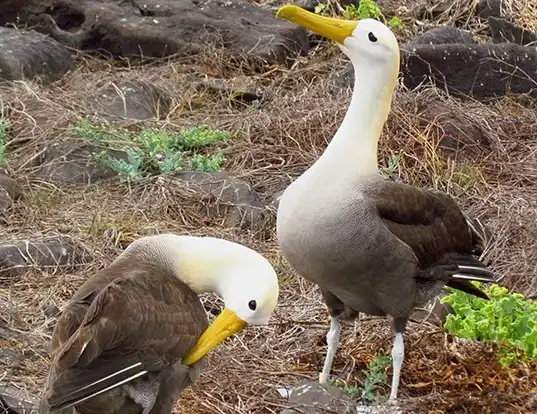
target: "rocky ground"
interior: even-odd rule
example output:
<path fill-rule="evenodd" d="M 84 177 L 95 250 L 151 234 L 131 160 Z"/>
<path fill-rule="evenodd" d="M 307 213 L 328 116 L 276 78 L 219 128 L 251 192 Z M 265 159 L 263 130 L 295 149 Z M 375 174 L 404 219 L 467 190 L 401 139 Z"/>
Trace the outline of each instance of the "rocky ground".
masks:
<path fill-rule="evenodd" d="M 177 413 L 281 413 L 289 405 L 309 402 L 286 396 L 282 389 L 316 379 L 324 358 L 328 316 L 316 288 L 295 275 L 275 248 L 275 214 L 279 193 L 320 155 L 346 113 L 354 73 L 338 48 L 287 22 L 275 19 L 274 12 L 285 1 L 126 1 L 10 0 L 0 3 L 0 148 L 0 302 L 0 400 L 13 412 L 30 412 L 48 369 L 48 341 L 60 308 L 85 279 L 107 264 L 134 238 L 158 232 L 206 234 L 228 238 L 255 248 L 271 259 L 281 278 L 281 298 L 270 327 L 248 329 L 213 351 L 200 381 L 182 395 Z M 380 145 L 381 161 L 389 178 L 443 190 L 457 197 L 467 212 L 485 221 L 495 235 L 484 257 L 500 277 L 500 283 L 529 297 L 537 297 L 537 106 L 537 7 L 532 0 L 480 1 L 384 0 L 378 2 L 387 17 L 398 15 L 405 27 L 396 31 L 401 43 L 401 80 Z M 537 411 L 537 375 L 534 364 L 521 364 L 502 370 L 491 345 L 456 340 L 423 312 L 417 312 L 408 330 L 400 393 L 405 413 L 528 413 Z M 218 148 L 224 158 L 219 172 L 188 171 L 163 174 L 149 168 L 140 174 L 105 163 L 101 154 L 130 162 L 127 140 L 157 128 L 173 133 L 202 125 L 229 133 L 229 138 L 210 147 L 184 152 L 189 158 L 208 156 Z M 389 354 L 393 337 L 387 320 L 364 317 L 356 327 L 344 326 L 341 348 L 334 361 L 333 374 L 348 384 L 362 384 L 367 366 L 381 350 Z M 208 312 L 215 316 L 222 302 L 210 295 L 204 297 Z M 342 403 L 322 412 L 348 412 Z M 390 386 L 382 382 L 377 392 L 386 396 Z M 317 3 L 303 0 L 295 3 L 312 9 Z M 306 398 L 324 399 L 319 393 Z"/>

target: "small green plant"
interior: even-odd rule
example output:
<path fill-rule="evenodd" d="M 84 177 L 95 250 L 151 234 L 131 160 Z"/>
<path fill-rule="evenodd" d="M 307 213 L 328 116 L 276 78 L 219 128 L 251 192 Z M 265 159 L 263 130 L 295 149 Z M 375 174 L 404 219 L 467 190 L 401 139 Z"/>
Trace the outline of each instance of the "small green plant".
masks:
<path fill-rule="evenodd" d="M 392 16 L 388 22 L 387 23 L 388 27 L 389 27 L 396 30 L 402 30 L 404 27 L 404 25 L 400 18 L 396 16 Z"/>
<path fill-rule="evenodd" d="M 189 162 L 189 166 L 190 170 L 197 171 L 215 172 L 220 170 L 220 167 L 224 159 L 223 153 L 219 150 L 217 153 L 209 157 L 198 154 L 196 154 L 191 158 Z"/>
<path fill-rule="evenodd" d="M 399 166 L 401 158 L 401 154 L 393 154 L 388 160 L 387 166 L 381 168 L 381 172 L 384 177 L 388 179 L 392 179 L 397 175 L 399 174 Z"/>
<path fill-rule="evenodd" d="M 231 136 L 227 131 L 215 131 L 204 125 L 186 129 L 178 133 L 151 128 L 146 128 L 137 133 L 132 132 L 122 129 L 115 129 L 101 125 L 94 125 L 85 120 L 73 128 L 75 133 L 81 138 L 90 140 L 98 144 L 109 148 L 114 145 L 126 154 L 126 159 L 113 157 L 107 149 L 94 154 L 95 159 L 107 168 L 116 172 L 122 180 L 138 181 L 148 174 L 161 174 L 177 172 L 182 170 L 186 159 L 188 159 L 187 165 L 190 170 L 211 172 L 220 170 L 224 157 L 221 150 L 212 155 L 202 155 L 195 151 L 226 140 Z"/>
<path fill-rule="evenodd" d="M 380 9 L 374 0 L 360 0 L 357 5 L 351 4 L 346 6 L 344 12 L 343 17 L 350 20 L 357 19 L 365 19 L 367 18 L 380 19 L 381 15 Z"/>
<path fill-rule="evenodd" d="M 7 133 L 11 125 L 10 121 L 7 119 L 3 118 L 1 119 L 0 120 L 0 165 L 2 165 L 6 164 L 7 160 L 6 159 L 5 149 L 6 145 L 5 138 L 6 140 Z"/>
<path fill-rule="evenodd" d="M 392 360 L 389 355 L 382 354 L 378 354 L 369 365 L 369 370 L 366 374 L 362 386 L 354 385 L 344 385 L 342 391 L 347 395 L 353 399 L 358 399 L 366 405 L 379 404 L 385 397 L 378 395 L 376 391 L 379 385 L 385 384 L 387 380 L 385 373 L 386 369 L 390 366 Z M 332 385 L 337 386 L 338 382 L 332 380 L 328 382 Z"/>
<path fill-rule="evenodd" d="M 88 119 L 84 119 L 72 128 L 78 137 L 97 143 L 115 142 L 123 140 L 128 140 L 128 134 L 121 130 L 118 130 L 107 125 L 98 125 L 90 123 Z"/>
<path fill-rule="evenodd" d="M 398 30 L 403 29 L 404 25 L 398 16 L 391 17 L 387 22 L 375 0 L 360 0 L 353 4 L 346 5 L 342 11 L 342 18 L 349 20 L 358 20 L 370 18 L 378 20 L 383 20 L 388 27 Z M 314 8 L 314 13 L 323 15 L 328 14 L 333 8 L 327 3 L 320 3 Z M 342 10 L 340 6 L 338 10 Z"/>
<path fill-rule="evenodd" d="M 391 362 L 391 357 L 384 354 L 378 354 L 369 366 L 369 372 L 367 373 L 362 386 L 361 400 L 366 404 L 379 403 L 382 397 L 378 396 L 375 389 L 380 385 L 386 383 L 387 378 L 384 372 Z"/>
<path fill-rule="evenodd" d="M 202 126 L 193 127 L 183 131 L 180 135 L 180 144 L 183 148 L 193 150 L 203 148 L 218 142 L 227 140 L 229 137 L 229 133 L 225 131 L 215 131 L 204 125 Z"/>
<path fill-rule="evenodd" d="M 537 302 L 530 300 L 525 300 L 522 294 L 509 292 L 506 288 L 496 285 L 483 289 L 491 299 L 487 301 L 454 289 L 442 299 L 442 303 L 447 303 L 453 308 L 453 312 L 447 316 L 444 326 L 451 333 L 461 338 L 494 342 L 499 345 L 499 360 L 502 366 L 508 366 L 518 360 L 537 360 Z M 476 286 L 481 287 L 481 283 L 473 282 Z"/>
<path fill-rule="evenodd" d="M 102 151 L 94 155 L 97 160 L 101 162 L 102 165 L 118 174 L 122 180 L 127 180 L 137 181 L 142 178 L 141 163 L 141 159 L 137 151 L 131 148 L 126 150 L 127 160 L 120 159 L 110 156 L 106 151 Z"/>
<path fill-rule="evenodd" d="M 327 10 L 328 6 L 326 3 L 322 3 L 320 2 L 315 6 L 314 11 L 317 14 L 325 14 L 323 13 Z"/>

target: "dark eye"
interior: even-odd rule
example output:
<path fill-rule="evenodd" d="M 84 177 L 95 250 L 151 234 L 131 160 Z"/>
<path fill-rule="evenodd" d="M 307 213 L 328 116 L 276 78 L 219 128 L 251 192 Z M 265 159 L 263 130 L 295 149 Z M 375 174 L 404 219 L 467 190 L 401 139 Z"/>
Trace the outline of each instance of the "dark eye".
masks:
<path fill-rule="evenodd" d="M 377 38 L 372 32 L 369 32 L 368 35 L 369 40 L 372 42 L 377 42 L 378 39 Z"/>
<path fill-rule="evenodd" d="M 249 308 L 253 311 L 255 311 L 256 310 L 257 304 L 255 300 L 251 300 L 248 304 Z"/>

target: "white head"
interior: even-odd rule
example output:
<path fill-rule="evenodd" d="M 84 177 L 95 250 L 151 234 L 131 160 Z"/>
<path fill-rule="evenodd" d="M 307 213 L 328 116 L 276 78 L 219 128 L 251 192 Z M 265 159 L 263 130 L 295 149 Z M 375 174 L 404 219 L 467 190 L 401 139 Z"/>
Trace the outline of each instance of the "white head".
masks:
<path fill-rule="evenodd" d="M 197 362 L 212 348 L 225 339 L 248 325 L 262 325 L 267 324 L 272 313 L 276 306 L 279 294 L 279 288 L 277 276 L 271 264 L 261 254 L 240 244 L 223 239 L 170 234 L 162 234 L 138 239 L 127 248 L 120 257 L 135 257 L 155 262 L 173 273 L 197 293 L 214 292 L 221 296 L 225 304 L 224 310 L 212 323 L 183 362 L 188 365 Z"/>
<path fill-rule="evenodd" d="M 390 29 L 379 21 L 372 19 L 365 19 L 357 21 L 331 18 L 318 15 L 307 11 L 297 6 L 287 5 L 280 8 L 277 13 L 277 17 L 292 21 L 299 25 L 307 28 L 318 34 L 333 40 L 350 59 L 355 67 L 366 66 L 384 74 L 394 82 L 394 87 L 398 75 L 400 54 L 397 39 Z"/>
<path fill-rule="evenodd" d="M 350 59 L 354 68 L 354 87 L 351 101 L 345 117 L 326 150 L 312 167 L 326 175 L 326 168 L 333 174 L 338 174 L 342 177 L 354 177 L 378 174 L 378 163 L 377 159 L 378 143 L 384 125 L 391 110 L 392 97 L 397 84 L 400 62 L 400 53 L 398 43 L 392 31 L 382 23 L 374 19 L 352 20 L 345 20 L 326 17 L 315 14 L 293 5 L 288 5 L 278 9 L 277 16 L 296 23 L 334 41 L 338 46 Z"/>

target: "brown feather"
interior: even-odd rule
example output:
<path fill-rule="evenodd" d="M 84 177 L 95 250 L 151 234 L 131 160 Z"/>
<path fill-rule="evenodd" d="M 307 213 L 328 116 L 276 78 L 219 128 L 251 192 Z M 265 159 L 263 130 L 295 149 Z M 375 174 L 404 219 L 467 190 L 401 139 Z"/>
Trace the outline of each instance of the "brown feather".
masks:
<path fill-rule="evenodd" d="M 92 277 L 75 294 L 58 320 L 53 333 L 51 354 L 53 362 L 45 395 L 50 408 L 60 408 L 71 400 L 83 398 L 120 380 L 122 376 L 102 381 L 99 385 L 81 389 L 93 382 L 139 362 L 140 366 L 127 371 L 126 377 L 134 372 L 146 371 L 151 375 L 156 375 L 178 362 L 191 348 L 208 325 L 206 314 L 198 296 L 178 278 L 152 263 L 133 263 L 131 258 L 115 262 Z M 120 413 L 132 402 L 126 394 L 113 390 L 100 396 L 94 397 L 76 407 L 79 412 L 93 412 L 92 406 L 98 407 L 104 413 Z M 116 399 L 116 403 L 103 404 L 103 399 Z"/>
<path fill-rule="evenodd" d="M 486 269 L 485 265 L 473 255 L 480 252 L 484 249 L 484 236 L 476 232 L 478 228 L 484 230 L 482 224 L 469 226 L 469 219 L 463 213 L 455 200 L 449 194 L 418 188 L 413 186 L 386 180 L 375 186 L 368 187 L 365 193 L 373 202 L 384 223 L 393 234 L 409 246 L 413 250 L 420 268 L 426 270 L 442 264 L 447 265 L 470 266 Z M 456 279 L 446 274 L 446 285 L 486 299 L 486 294 L 472 284 L 470 280 Z M 488 271 L 480 274 L 489 276 L 492 282 L 492 273 Z M 427 278 L 427 271 L 420 275 Z"/>

